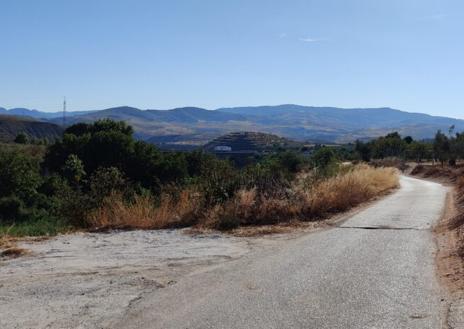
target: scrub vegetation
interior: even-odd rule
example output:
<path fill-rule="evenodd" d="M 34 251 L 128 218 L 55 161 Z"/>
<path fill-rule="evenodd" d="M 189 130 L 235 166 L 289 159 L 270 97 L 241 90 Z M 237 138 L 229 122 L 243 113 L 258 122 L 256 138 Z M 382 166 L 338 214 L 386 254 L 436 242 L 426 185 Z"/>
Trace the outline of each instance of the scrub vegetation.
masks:
<path fill-rule="evenodd" d="M 133 129 L 125 123 L 104 119 L 91 124 L 78 123 L 67 128 L 62 138 L 49 145 L 40 146 L 40 152 L 24 152 L 25 144 L 0 148 L 0 234 L 12 236 L 33 235 L 50 235 L 76 229 L 136 228 L 151 229 L 194 226 L 225 230 L 243 226 L 281 223 L 294 220 L 315 221 L 357 205 L 398 186 L 396 170 L 343 163 L 345 151 L 327 147 L 318 147 L 310 157 L 301 153 L 285 150 L 263 156 L 248 166 L 237 168 L 229 161 L 201 151 L 187 152 L 162 152 L 153 145 L 133 139 Z"/>

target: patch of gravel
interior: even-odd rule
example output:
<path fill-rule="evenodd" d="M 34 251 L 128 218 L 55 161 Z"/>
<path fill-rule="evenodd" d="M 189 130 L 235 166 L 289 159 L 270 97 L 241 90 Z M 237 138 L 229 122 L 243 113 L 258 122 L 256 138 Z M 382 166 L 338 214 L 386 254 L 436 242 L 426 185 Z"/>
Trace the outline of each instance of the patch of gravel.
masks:
<path fill-rule="evenodd" d="M 163 230 L 161 231 L 119 231 L 104 233 L 82 233 L 60 236 L 46 241 L 18 243 L 19 247 L 30 250 L 31 254 L 27 256 L 0 262 L 0 328 L 95 328 L 104 327 L 116 318 L 122 316 L 126 308 L 143 295 L 174 284 L 185 275 L 240 257 L 250 250 L 247 239 L 216 234 L 188 235 L 182 230 Z"/>
<path fill-rule="evenodd" d="M 464 328 L 464 299 L 458 299 L 460 300 L 456 300 L 450 305 L 448 317 L 448 328 L 453 329 L 455 329 Z"/>

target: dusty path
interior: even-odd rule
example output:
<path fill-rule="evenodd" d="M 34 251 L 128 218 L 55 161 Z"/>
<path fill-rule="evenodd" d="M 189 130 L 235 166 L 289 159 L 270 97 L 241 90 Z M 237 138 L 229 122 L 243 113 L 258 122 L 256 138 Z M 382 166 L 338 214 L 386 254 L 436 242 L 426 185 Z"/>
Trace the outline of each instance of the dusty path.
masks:
<path fill-rule="evenodd" d="M 81 234 L 61 237 L 38 244 L 24 245 L 35 252 L 30 256 L 0 263 L 0 328 L 291 328 L 387 328 L 441 328 L 444 307 L 435 274 L 434 258 L 435 246 L 430 227 L 441 215 L 447 190 L 438 184 L 403 177 L 401 190 L 355 215 L 338 227 L 313 233 L 256 239 L 237 238 L 217 235 L 188 236 L 176 231 L 140 231 L 104 234 Z"/>
<path fill-rule="evenodd" d="M 215 270 L 190 276 L 172 287 L 148 294 L 132 305 L 129 311 L 111 324 L 112 328 L 312 328 L 318 329 L 379 328 L 391 329 L 396 328 L 441 328 L 443 322 L 441 292 L 436 279 L 434 261 L 435 246 L 430 228 L 442 213 L 447 189 L 437 184 L 403 177 L 401 190 L 351 218 L 338 228 L 313 233 L 255 253 L 250 253 Z"/>

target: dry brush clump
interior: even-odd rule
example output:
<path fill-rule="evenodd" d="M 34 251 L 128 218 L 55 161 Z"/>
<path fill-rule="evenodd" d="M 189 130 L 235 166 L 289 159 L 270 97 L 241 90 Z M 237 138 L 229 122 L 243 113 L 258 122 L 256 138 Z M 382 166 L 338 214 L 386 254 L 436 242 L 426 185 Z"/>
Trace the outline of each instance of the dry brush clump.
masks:
<path fill-rule="evenodd" d="M 0 236 L 0 259 L 3 258 L 14 258 L 19 257 L 28 253 L 30 252 L 27 249 L 21 248 L 16 245 L 15 239 L 8 235 L 9 231 L 8 229 L 5 233 L 1 233 Z M 12 225 L 10 228 L 11 229 Z"/>
<path fill-rule="evenodd" d="M 399 179 L 397 171 L 392 168 L 374 168 L 367 166 L 357 166 L 333 177 L 316 180 L 308 174 L 311 184 L 307 184 L 305 180 L 300 178 L 290 190 L 278 196 L 267 196 L 257 193 L 256 189 L 241 190 L 230 200 L 223 205 L 215 207 L 201 224 L 207 227 L 226 229 L 234 228 L 243 225 L 262 225 L 282 223 L 296 220 L 305 221 L 313 221 L 321 219 L 333 213 L 345 211 L 399 186 Z"/>
<path fill-rule="evenodd" d="M 182 190 L 176 198 L 167 194 L 163 194 L 158 202 L 152 196 L 138 195 L 134 196 L 132 200 L 127 201 L 121 193 L 113 193 L 104 199 L 102 205 L 88 215 L 87 221 L 90 227 L 97 228 L 126 228 L 149 229 L 158 229 L 176 227 L 184 227 L 192 224 L 198 210 L 198 196 L 193 190 Z"/>
<path fill-rule="evenodd" d="M 384 193 L 394 188 L 398 187 L 399 181 L 398 174 L 394 168 L 374 168 L 363 165 L 356 167 L 349 172 L 332 177 L 317 184 L 312 188 L 303 192 L 304 196 L 303 212 L 306 218 L 310 219 L 324 217 L 331 213 L 341 212 L 349 209 Z"/>

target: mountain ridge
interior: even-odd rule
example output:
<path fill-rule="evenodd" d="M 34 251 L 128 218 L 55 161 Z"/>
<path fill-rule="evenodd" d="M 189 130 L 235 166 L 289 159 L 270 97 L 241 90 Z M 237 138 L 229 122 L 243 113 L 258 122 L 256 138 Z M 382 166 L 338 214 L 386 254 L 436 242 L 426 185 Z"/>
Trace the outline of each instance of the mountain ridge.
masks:
<path fill-rule="evenodd" d="M 464 131 L 464 120 L 413 112 L 407 112 L 387 107 L 371 108 L 345 108 L 305 106 L 294 104 L 284 104 L 273 106 L 227 107 L 211 110 L 195 107 L 180 107 L 169 110 L 143 109 L 127 106 L 123 106 L 91 111 L 68 112 L 66 122 L 70 124 L 81 122 L 90 122 L 104 118 L 108 118 L 125 121 L 134 126 L 136 137 L 153 142 L 191 144 L 201 145 L 224 134 L 241 131 L 270 133 L 301 141 L 351 142 L 357 139 L 370 139 L 394 131 L 419 139 L 430 138 L 440 129 L 446 131 L 454 125 L 457 131 Z M 62 113 L 57 112 L 46 115 L 36 110 L 19 109 L 15 111 L 31 116 L 43 116 L 42 120 L 58 124 L 62 123 Z M 0 115 L 10 112 L 0 108 Z"/>

